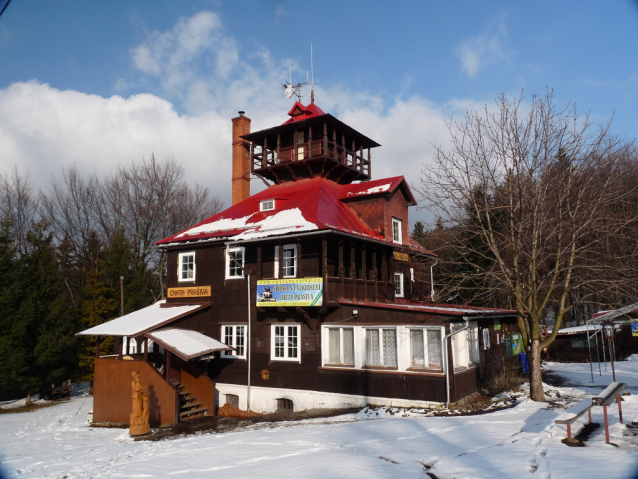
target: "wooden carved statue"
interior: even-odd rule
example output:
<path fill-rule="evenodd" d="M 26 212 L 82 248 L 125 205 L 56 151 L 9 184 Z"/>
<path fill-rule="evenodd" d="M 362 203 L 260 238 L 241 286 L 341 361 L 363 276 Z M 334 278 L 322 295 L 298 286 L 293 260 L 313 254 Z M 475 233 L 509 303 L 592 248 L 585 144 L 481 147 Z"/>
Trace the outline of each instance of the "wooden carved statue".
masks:
<path fill-rule="evenodd" d="M 141 435 L 150 432 L 149 415 L 148 396 L 144 393 L 144 389 L 139 376 L 139 371 L 134 371 L 132 374 L 132 412 L 130 416 L 130 435 L 133 436 Z"/>

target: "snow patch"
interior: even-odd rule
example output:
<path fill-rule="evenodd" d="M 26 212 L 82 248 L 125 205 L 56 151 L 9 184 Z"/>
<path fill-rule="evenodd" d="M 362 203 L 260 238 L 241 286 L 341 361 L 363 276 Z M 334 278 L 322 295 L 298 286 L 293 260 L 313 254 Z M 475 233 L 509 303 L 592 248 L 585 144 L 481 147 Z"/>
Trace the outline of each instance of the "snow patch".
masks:
<path fill-rule="evenodd" d="M 348 196 L 370 195 L 372 194 L 381 193 L 389 190 L 391 184 L 383 184 L 385 185 L 381 185 L 369 188 L 366 190 L 360 191 L 355 193 L 351 192 L 348 192 Z"/>
<path fill-rule="evenodd" d="M 317 225 L 306 220 L 298 207 L 278 212 L 259 221 L 253 222 L 249 221 L 253 214 L 240 218 L 223 218 L 216 221 L 192 228 L 176 236 L 176 238 L 183 238 L 220 231 L 244 230 L 240 233 L 232 237 L 232 241 L 236 241 L 260 238 L 275 235 L 281 235 L 305 231 L 318 230 Z"/>
<path fill-rule="evenodd" d="M 180 238 L 190 236 L 194 236 L 203 233 L 210 233 L 218 231 L 228 231 L 240 228 L 245 228 L 248 220 L 253 214 L 240 218 L 222 218 L 213 222 L 194 227 L 176 236 L 176 238 Z"/>

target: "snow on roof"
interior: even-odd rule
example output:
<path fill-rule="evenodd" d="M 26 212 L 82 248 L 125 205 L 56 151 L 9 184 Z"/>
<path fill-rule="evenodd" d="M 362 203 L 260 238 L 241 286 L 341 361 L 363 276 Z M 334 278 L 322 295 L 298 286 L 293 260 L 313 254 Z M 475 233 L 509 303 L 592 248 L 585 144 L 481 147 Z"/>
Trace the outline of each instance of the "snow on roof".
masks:
<path fill-rule="evenodd" d="M 400 186 L 409 205 L 416 205 L 417 203 L 408 184 L 403 176 L 393 177 L 347 185 L 343 185 L 339 199 L 346 200 L 358 197 L 386 193 L 393 193 Z"/>
<path fill-rule="evenodd" d="M 362 301 L 340 300 L 339 303 L 342 304 L 362 306 L 371 306 L 379 308 L 414 311 L 435 314 L 441 314 L 461 316 L 478 316 L 493 315 L 512 316 L 516 314 L 516 310 L 482 308 L 480 307 L 440 304 L 434 303 L 387 303 Z"/>
<path fill-rule="evenodd" d="M 216 351 L 227 351 L 235 349 L 221 342 L 196 331 L 179 329 L 166 329 L 151 332 L 146 334 L 146 336 L 187 361 Z"/>
<path fill-rule="evenodd" d="M 563 334 L 567 335 L 574 334 L 587 333 L 588 329 L 587 325 L 581 325 L 577 326 L 565 328 L 561 328 L 557 334 Z M 593 325 L 589 324 L 589 331 L 594 331 L 600 329 L 601 325 Z"/>
<path fill-rule="evenodd" d="M 195 305 L 168 307 L 161 307 L 167 301 L 163 300 L 152 305 L 142 309 L 80 332 L 75 335 L 94 336 L 136 336 L 152 330 L 204 307 L 208 305 Z"/>
<path fill-rule="evenodd" d="M 316 224 L 306 221 L 298 208 L 292 208 L 294 209 L 281 211 L 254 222 L 248 223 L 249 218 L 253 215 L 233 219 L 225 218 L 192 228 L 175 236 L 175 239 L 185 238 L 184 239 L 204 233 L 216 232 L 232 232 L 234 229 L 234 240 L 244 240 L 303 231 L 309 231 L 318 229 Z M 237 230 L 242 230 L 238 234 Z"/>
<path fill-rule="evenodd" d="M 214 238 L 228 238 L 232 241 L 238 241 L 305 231 L 314 231 L 330 229 L 384 242 L 392 243 L 383 236 L 370 230 L 341 199 L 347 197 L 348 191 L 359 191 L 364 188 L 362 184 L 350 185 L 341 185 L 321 177 L 317 177 L 274 185 L 246 199 L 184 231 L 156 243 L 166 245 L 186 241 L 195 241 Z M 275 199 L 275 211 L 260 212 L 260 201 Z M 379 181 L 391 184 L 390 191 L 403 183 L 407 186 L 403 177 L 397 177 Z M 367 182 L 373 189 L 376 182 Z"/>
<path fill-rule="evenodd" d="M 382 185 L 370 187 L 364 190 L 356 192 L 348 192 L 347 195 L 350 196 L 369 195 L 389 191 L 391 184 L 387 183 Z"/>

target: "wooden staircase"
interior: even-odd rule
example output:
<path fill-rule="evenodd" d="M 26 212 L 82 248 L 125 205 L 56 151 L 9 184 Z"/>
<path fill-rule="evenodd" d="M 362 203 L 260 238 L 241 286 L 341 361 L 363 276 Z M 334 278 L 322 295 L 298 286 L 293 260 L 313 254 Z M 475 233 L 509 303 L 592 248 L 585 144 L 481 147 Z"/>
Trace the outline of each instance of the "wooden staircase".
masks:
<path fill-rule="evenodd" d="M 196 397 L 191 395 L 190 391 L 185 390 L 185 386 L 181 384 L 178 380 L 173 379 L 169 381 L 173 386 L 179 390 L 179 397 L 180 405 L 179 420 L 200 415 L 206 415 L 208 408 L 204 407 L 201 407 L 202 402 L 198 402 Z"/>

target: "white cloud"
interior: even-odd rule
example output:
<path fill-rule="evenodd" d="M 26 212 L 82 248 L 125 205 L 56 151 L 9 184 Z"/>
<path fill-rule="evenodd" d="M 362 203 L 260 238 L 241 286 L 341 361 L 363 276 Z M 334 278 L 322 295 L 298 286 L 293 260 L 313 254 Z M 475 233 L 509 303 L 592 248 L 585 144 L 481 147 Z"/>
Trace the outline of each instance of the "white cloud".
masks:
<path fill-rule="evenodd" d="M 159 160 L 172 156 L 187 168 L 187 180 L 207 186 L 229 204 L 231 169 L 231 118 L 243 109 L 252 120 L 252 131 L 274 126 L 285 121 L 292 102 L 284 98 L 280 83 L 288 77 L 288 64 L 301 73 L 296 63 L 289 59 L 275 59 L 267 49 L 257 45 L 249 52 L 242 51 L 233 37 L 223 34 L 220 20 L 215 14 L 203 12 L 177 22 L 174 28 L 166 32 L 154 32 L 140 45 L 131 50 L 133 61 L 146 78 L 155 78 L 164 89 L 161 97 L 156 94 L 139 94 L 124 98 L 118 95 L 107 98 L 75 91 L 62 91 L 38 82 L 17 83 L 0 90 L 0 142 L 3 146 L 0 167 L 5 171 L 17 164 L 20 170 L 29 170 L 39 184 L 44 185 L 64 167 L 75 165 L 83 172 L 106 173 L 119 163 L 129 163 L 154 154 Z M 403 174 L 410 184 L 417 184 L 424 164 L 430 164 L 434 151 L 431 143 L 444 144 L 448 137 L 445 121 L 451 115 L 463 114 L 464 100 L 440 107 L 421 97 L 398 99 L 387 105 L 379 95 L 351 90 L 342 85 L 315 88 L 316 101 L 320 107 L 381 144 L 373 153 L 372 174 L 375 179 Z M 411 219 L 432 219 L 432 215 L 411 208 Z M 115 86 L 122 88 L 139 82 L 123 79 Z M 260 180 L 252 181 L 253 193 L 264 188 Z M 188 113 L 180 115 L 175 109 L 180 101 Z M 309 102 L 310 90 L 304 92 L 304 102 Z M 183 96 L 175 94 L 177 90 L 185 92 Z"/>
<path fill-rule="evenodd" d="M 77 166 L 84 173 L 107 173 L 118 164 L 136 162 L 154 153 L 159 160 L 172 156 L 185 166 L 189 181 L 202 183 L 226 197 L 230 188 L 222 178 L 231 178 L 231 169 L 228 160 L 231 150 L 231 134 L 230 121 L 213 112 L 196 116 L 179 116 L 169 102 L 151 94 L 139 94 L 126 99 L 119 96 L 104 98 L 75 91 L 63 91 L 35 82 L 14 84 L 0 91 L 0 142 L 3 146 L 3 153 L 0 157 L 0 171 L 7 171 L 16 164 L 21 171 L 29 171 L 39 185 L 47 185 L 52 175 L 59 175 L 63 167 Z"/>
<path fill-rule="evenodd" d="M 236 46 L 234 40 L 222 37 L 221 32 L 221 22 L 218 15 L 212 12 L 202 11 L 189 18 L 180 18 L 171 31 L 163 32 L 155 31 L 149 34 L 146 40 L 140 45 L 131 50 L 134 64 L 141 72 L 161 78 L 163 86 L 170 91 L 175 91 L 187 83 L 191 75 L 197 71 L 199 61 L 205 52 L 210 52 L 217 57 L 216 68 L 218 75 L 224 78 L 232 68 L 237 59 Z"/>
<path fill-rule="evenodd" d="M 472 39 L 466 40 L 460 43 L 456 50 L 456 55 L 461 61 L 462 67 L 470 77 L 474 77 L 485 67 L 503 60 L 509 56 L 508 43 L 508 35 L 504 17 L 502 17 L 493 22 L 480 34 Z"/>
<path fill-rule="evenodd" d="M 279 25 L 279 20 L 286 17 L 287 16 L 287 12 L 283 5 L 279 5 L 276 10 L 275 15 L 275 25 Z"/>

